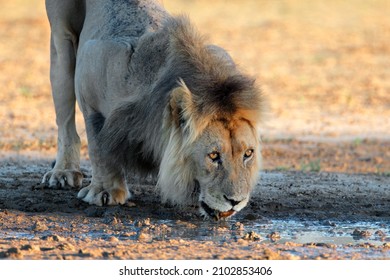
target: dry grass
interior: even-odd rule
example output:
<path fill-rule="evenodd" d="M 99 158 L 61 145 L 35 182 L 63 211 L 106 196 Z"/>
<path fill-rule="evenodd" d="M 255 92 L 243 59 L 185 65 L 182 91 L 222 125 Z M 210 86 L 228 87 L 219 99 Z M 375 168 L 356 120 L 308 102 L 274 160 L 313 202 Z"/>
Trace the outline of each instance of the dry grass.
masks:
<path fill-rule="evenodd" d="M 269 100 L 270 106 L 267 120 L 264 126 L 264 137 L 270 141 L 274 139 L 327 140 L 382 139 L 390 140 L 390 16 L 390 2 L 386 0 L 312 1 L 291 1 L 243 0 L 239 1 L 163 0 L 164 4 L 170 12 L 188 14 L 201 32 L 207 35 L 212 42 L 225 47 L 245 70 L 257 78 Z M 49 74 L 49 28 L 42 0 L 21 1 L 0 0 L 0 74 L 0 151 L 53 150 L 56 140 L 55 115 L 50 93 Z M 82 118 L 78 116 L 79 132 L 86 143 Z M 385 154 L 382 159 L 386 164 L 390 161 Z M 389 142 L 384 141 L 381 145 L 389 146 Z"/>

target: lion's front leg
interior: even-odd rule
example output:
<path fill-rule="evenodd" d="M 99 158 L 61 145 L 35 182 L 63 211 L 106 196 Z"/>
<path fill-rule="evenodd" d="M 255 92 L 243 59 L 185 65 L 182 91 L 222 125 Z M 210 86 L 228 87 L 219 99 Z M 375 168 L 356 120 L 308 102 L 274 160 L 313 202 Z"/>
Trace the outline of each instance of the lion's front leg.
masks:
<path fill-rule="evenodd" d="M 58 128 L 58 148 L 55 165 L 52 170 L 46 173 L 43 178 L 42 183 L 49 185 L 51 187 L 63 187 L 68 186 L 77 187 L 81 187 L 83 176 L 80 170 L 80 139 L 76 131 L 75 118 L 75 107 L 76 101 L 74 85 L 75 51 L 74 43 L 64 33 L 62 29 L 53 24 L 52 28 L 51 45 L 51 57 L 50 78 L 52 87 L 52 91 L 56 115 L 56 120 Z"/>
<path fill-rule="evenodd" d="M 100 206 L 111 205 L 125 204 L 126 202 L 131 196 L 124 179 L 123 171 L 121 166 L 113 166 L 102 153 L 101 149 L 97 142 L 98 129 L 93 125 L 99 127 L 103 124 L 98 122 L 103 121 L 103 118 L 99 116 L 96 121 L 91 121 L 94 114 L 88 116 L 88 111 L 92 110 L 84 103 L 82 103 L 82 108 L 86 118 L 86 126 L 88 141 L 88 149 L 92 170 L 92 179 L 90 185 L 81 189 L 78 194 L 77 197 L 88 203 Z"/>
<path fill-rule="evenodd" d="M 90 185 L 81 189 L 78 194 L 77 197 L 88 203 L 100 206 L 111 205 L 125 204 L 127 200 L 131 197 L 130 193 L 127 187 L 123 176 L 121 170 L 114 170 L 106 165 L 105 159 L 101 157 L 98 150 L 91 147 L 92 142 L 91 140 L 89 150 L 92 166 L 92 179 Z"/>
<path fill-rule="evenodd" d="M 69 134 L 73 130 L 69 130 L 65 135 L 61 136 L 61 133 L 59 133 L 58 144 L 58 148 L 56 160 L 52 170 L 48 172 L 43 176 L 42 183 L 46 184 L 50 187 L 63 187 L 67 186 L 74 187 L 78 188 L 82 186 L 83 176 L 82 172 L 80 170 L 80 143 L 77 134 L 72 136 L 77 140 L 68 140 L 73 138 Z M 62 140 L 65 138 L 68 143 L 64 144 Z"/>

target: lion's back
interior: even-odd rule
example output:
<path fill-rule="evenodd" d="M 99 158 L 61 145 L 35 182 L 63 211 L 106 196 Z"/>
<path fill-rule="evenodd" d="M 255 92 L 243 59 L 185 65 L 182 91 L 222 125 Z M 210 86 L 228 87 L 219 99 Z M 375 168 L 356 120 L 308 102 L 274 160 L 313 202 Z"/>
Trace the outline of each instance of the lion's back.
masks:
<path fill-rule="evenodd" d="M 59 0 L 46 0 L 46 9 L 51 26 L 53 35 L 63 37 L 82 44 L 87 41 L 93 39 L 102 39 L 117 40 L 141 37 L 145 32 L 158 29 L 162 25 L 163 19 L 167 16 L 167 12 L 157 1 L 151 0 L 140 0 L 136 1 L 122 0 L 69 0 L 65 1 Z"/>
<path fill-rule="evenodd" d="M 163 7 L 159 5 L 157 1 L 149 0 L 130 1 L 126 0 L 86 0 L 86 15 L 82 35 L 80 42 L 92 39 L 117 40 L 126 40 L 130 38 L 140 38 L 146 31 L 158 29 L 161 25 L 163 20 L 167 15 Z"/>

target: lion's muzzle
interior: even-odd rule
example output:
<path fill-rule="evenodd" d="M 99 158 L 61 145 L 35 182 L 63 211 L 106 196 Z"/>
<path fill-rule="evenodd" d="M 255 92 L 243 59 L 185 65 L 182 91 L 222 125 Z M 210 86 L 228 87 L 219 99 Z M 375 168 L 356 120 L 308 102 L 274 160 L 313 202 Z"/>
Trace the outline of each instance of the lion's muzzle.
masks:
<path fill-rule="evenodd" d="M 229 217 L 236 213 L 236 211 L 232 209 L 231 209 L 227 211 L 220 211 L 212 208 L 202 201 L 200 205 L 203 210 L 207 213 L 207 215 L 216 221 Z"/>

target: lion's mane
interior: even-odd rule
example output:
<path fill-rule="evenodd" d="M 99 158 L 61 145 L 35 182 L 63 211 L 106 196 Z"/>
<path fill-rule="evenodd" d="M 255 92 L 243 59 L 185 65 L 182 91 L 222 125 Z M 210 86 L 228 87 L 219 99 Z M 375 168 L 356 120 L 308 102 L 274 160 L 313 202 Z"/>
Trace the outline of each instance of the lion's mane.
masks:
<path fill-rule="evenodd" d="M 136 48 L 141 48 L 154 38 L 163 46 L 163 51 L 157 55 L 165 57 L 154 80 L 148 89 L 142 88 L 137 92 L 129 93 L 129 98 L 120 105 L 106 119 L 97 113 L 90 118 L 96 128 L 98 143 L 103 152 L 110 160 L 112 168 L 122 166 L 124 170 L 131 170 L 145 175 L 150 174 L 156 175 L 162 199 L 177 205 L 181 205 L 196 202 L 196 188 L 193 166 L 189 156 L 193 151 L 193 144 L 205 128 L 214 120 L 222 119 L 228 121 L 236 119 L 245 119 L 257 130 L 261 118 L 262 96 L 257 88 L 253 79 L 241 73 L 237 66 L 233 63 L 229 55 L 221 49 L 206 44 L 205 39 L 198 34 L 185 16 L 168 18 L 161 29 L 140 40 Z"/>

